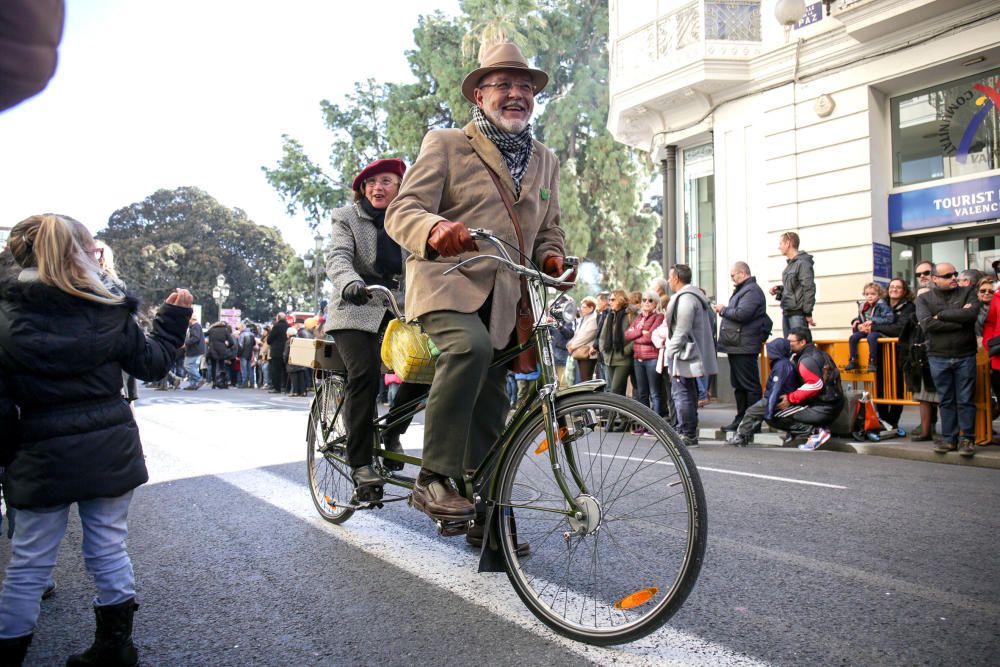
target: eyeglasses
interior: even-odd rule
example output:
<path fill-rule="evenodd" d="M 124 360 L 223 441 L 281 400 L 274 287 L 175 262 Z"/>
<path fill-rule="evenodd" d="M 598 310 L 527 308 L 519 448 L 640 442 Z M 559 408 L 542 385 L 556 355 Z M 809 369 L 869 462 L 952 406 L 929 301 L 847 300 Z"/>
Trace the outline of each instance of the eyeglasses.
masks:
<path fill-rule="evenodd" d="M 929 271 L 920 272 L 916 272 L 915 276 L 919 278 L 921 277 L 925 277 L 930 276 L 932 272 L 928 270 Z"/>
<path fill-rule="evenodd" d="M 657 299 L 648 298 L 644 298 L 643 297 L 642 302 L 647 303 L 656 303 L 657 301 Z"/>
<path fill-rule="evenodd" d="M 387 176 L 380 178 L 370 178 L 365 181 L 365 187 L 372 187 L 377 184 L 381 185 L 385 188 L 389 188 L 398 185 L 399 181 Z"/>
<path fill-rule="evenodd" d="M 985 295 L 990 294 L 994 294 L 994 289 L 990 289 L 986 288 L 988 289 L 980 289 L 977 293 Z"/>
<path fill-rule="evenodd" d="M 496 89 L 500 94 L 505 95 L 509 94 L 512 89 L 516 89 L 519 94 L 526 95 L 533 95 L 535 91 L 534 85 L 529 83 L 513 83 L 506 81 L 501 82 L 479 84 L 478 88 L 487 88 L 492 87 Z"/>
<path fill-rule="evenodd" d="M 955 271 L 944 274 L 937 275 L 934 277 L 941 279 L 949 279 L 949 280 L 958 276 L 959 272 Z"/>

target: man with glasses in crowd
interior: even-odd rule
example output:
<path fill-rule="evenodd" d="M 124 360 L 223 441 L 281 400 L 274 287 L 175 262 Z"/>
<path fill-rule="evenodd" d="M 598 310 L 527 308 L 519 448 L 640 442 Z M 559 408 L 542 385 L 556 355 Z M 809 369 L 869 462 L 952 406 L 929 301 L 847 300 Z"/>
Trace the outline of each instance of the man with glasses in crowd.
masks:
<path fill-rule="evenodd" d="M 943 262 L 936 265 L 933 276 L 934 288 L 916 298 L 917 319 L 926 336 L 927 355 L 931 374 L 940 399 L 939 408 L 942 426 L 942 439 L 934 452 L 945 453 L 958 450 L 962 456 L 971 457 L 975 452 L 974 434 L 976 409 L 974 402 L 977 343 L 974 327 L 979 307 L 975 286 L 959 287 L 958 272 L 952 264 Z"/>
<path fill-rule="evenodd" d="M 915 266 L 915 275 L 916 283 L 914 289 L 914 293 L 923 288 L 933 288 L 932 276 L 935 268 L 934 263 L 928 260 L 922 260 Z"/>

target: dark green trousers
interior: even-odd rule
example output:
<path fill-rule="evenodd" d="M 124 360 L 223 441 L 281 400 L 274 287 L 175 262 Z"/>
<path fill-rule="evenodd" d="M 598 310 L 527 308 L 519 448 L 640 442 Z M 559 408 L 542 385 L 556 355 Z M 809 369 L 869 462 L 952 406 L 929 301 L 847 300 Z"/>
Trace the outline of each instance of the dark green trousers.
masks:
<path fill-rule="evenodd" d="M 425 415 L 425 432 L 422 461 L 425 469 L 460 480 L 465 471 L 478 467 L 502 430 L 509 405 L 506 393 L 506 368 L 489 368 L 495 353 L 491 343 L 489 332 L 479 313 L 462 313 L 451 311 L 437 311 L 421 315 L 419 322 L 441 353 L 436 362 L 434 379 L 430 389 Z"/>

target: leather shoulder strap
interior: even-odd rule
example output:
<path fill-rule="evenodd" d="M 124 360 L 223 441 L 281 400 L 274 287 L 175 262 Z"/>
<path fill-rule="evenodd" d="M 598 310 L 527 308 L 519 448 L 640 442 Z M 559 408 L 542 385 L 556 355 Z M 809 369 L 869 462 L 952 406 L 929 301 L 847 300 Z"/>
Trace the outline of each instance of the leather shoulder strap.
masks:
<path fill-rule="evenodd" d="M 522 261 L 529 259 L 525 253 L 525 248 L 523 236 L 518 217 L 517 217 L 509 191 L 504 188 L 498 176 L 482 157 L 477 152 L 477 154 L 494 183 L 506 208 L 513 225 L 518 242 L 520 252 L 522 256 Z"/>

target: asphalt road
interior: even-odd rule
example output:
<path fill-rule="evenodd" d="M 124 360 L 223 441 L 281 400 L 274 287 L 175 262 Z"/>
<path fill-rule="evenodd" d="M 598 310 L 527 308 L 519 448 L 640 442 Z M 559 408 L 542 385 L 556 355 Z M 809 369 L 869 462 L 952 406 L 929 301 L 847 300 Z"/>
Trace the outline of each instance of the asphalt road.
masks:
<path fill-rule="evenodd" d="M 307 399 L 276 397 L 257 390 L 204 390 L 197 392 L 148 392 L 136 406 L 152 480 L 136 492 L 131 511 L 129 546 L 138 578 L 139 602 L 135 634 L 144 665 L 176 665 L 485 664 L 698 664 L 993 665 L 1000 661 L 1000 471 L 826 452 L 773 449 L 738 449 L 708 443 L 693 452 L 705 485 L 709 516 L 709 547 L 699 582 L 686 604 L 664 629 L 632 645 L 604 649 L 577 644 L 553 634 L 526 611 L 503 574 L 477 574 L 477 556 L 460 538 L 440 539 L 429 520 L 400 503 L 357 514 L 341 528 L 320 520 L 309 499 L 304 464 Z M 58 592 L 45 603 L 27 665 L 55 665 L 89 643 L 94 623 L 88 604 L 93 590 L 79 554 L 80 530 L 74 513 L 57 565 Z M 403 441 L 407 449 L 419 448 L 422 428 L 416 423 Z M 0 543 L 0 565 L 7 565 L 6 539 Z"/>

